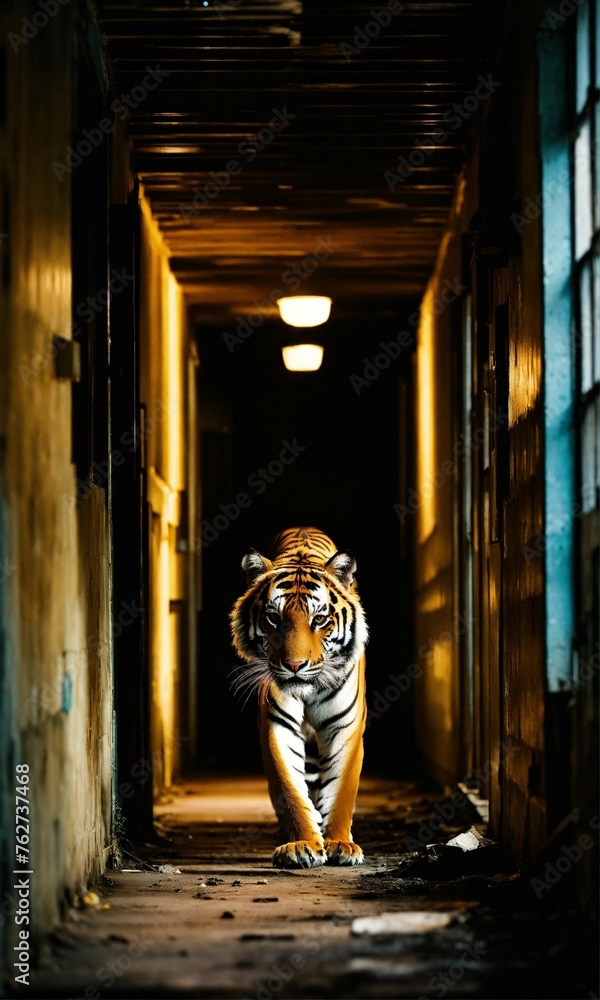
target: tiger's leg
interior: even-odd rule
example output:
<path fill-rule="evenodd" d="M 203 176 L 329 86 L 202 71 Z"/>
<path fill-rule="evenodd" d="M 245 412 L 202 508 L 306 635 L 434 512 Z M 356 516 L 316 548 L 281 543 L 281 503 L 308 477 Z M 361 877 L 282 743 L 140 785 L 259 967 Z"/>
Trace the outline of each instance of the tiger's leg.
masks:
<path fill-rule="evenodd" d="M 350 746 L 345 748 L 346 752 L 343 756 L 342 770 L 336 778 L 328 778 L 326 770 L 322 779 L 322 790 L 317 801 L 317 807 L 323 818 L 323 834 L 328 863 L 336 865 L 357 865 L 363 862 L 363 853 L 360 847 L 352 841 L 351 827 L 352 819 L 359 783 L 363 757 L 362 733 L 358 732 L 351 737 Z"/>
<path fill-rule="evenodd" d="M 309 868 L 323 865 L 327 859 L 322 836 L 319 826 L 319 817 L 311 800 L 304 775 L 305 753 L 305 742 L 302 730 L 303 705 L 298 700 L 289 698 L 261 705 L 259 720 L 260 735 L 263 759 L 268 781 L 270 797 L 278 817 L 281 829 L 287 833 L 288 841 L 278 846 L 273 855 L 273 864 L 277 867 L 287 868 L 300 867 Z"/>
<path fill-rule="evenodd" d="M 356 702 L 359 707 L 356 716 L 349 724 L 345 722 L 345 716 L 334 718 L 330 724 L 321 726 L 319 730 L 319 740 L 321 751 L 320 789 L 316 804 L 321 817 L 324 840 L 328 863 L 336 865 L 359 865 L 365 860 L 361 848 L 352 841 L 351 826 L 363 760 L 363 736 L 366 718 L 366 704 L 364 700 L 364 672 L 360 670 Z"/>
<path fill-rule="evenodd" d="M 320 776 L 320 765 L 318 744 L 316 740 L 314 731 L 312 727 L 305 724 L 303 728 L 305 739 L 305 779 L 311 801 L 316 806 L 319 792 Z M 319 816 L 319 822 L 321 822 L 320 814 Z"/>

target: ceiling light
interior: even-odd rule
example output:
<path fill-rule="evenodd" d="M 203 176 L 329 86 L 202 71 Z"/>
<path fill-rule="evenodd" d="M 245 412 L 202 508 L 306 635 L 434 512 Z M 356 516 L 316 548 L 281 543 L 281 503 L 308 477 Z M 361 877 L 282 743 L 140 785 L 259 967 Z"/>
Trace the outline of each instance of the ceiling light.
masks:
<path fill-rule="evenodd" d="M 323 356 L 323 347 L 315 344 L 297 344 L 282 347 L 283 360 L 286 368 L 291 371 L 314 371 L 320 368 Z"/>
<path fill-rule="evenodd" d="M 292 296 L 278 299 L 277 302 L 282 320 L 289 325 L 296 327 L 314 327 L 326 322 L 329 317 L 332 301 L 328 296 Z"/>

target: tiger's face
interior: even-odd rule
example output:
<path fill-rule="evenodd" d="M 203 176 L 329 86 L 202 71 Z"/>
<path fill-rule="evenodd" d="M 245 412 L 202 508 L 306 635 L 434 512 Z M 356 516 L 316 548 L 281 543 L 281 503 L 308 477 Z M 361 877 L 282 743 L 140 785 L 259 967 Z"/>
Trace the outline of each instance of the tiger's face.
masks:
<path fill-rule="evenodd" d="M 269 682 L 300 696 L 340 686 L 352 665 L 362 653 L 367 639 L 367 628 L 363 610 L 356 594 L 354 575 L 356 565 L 350 554 L 338 553 L 322 566 L 302 564 L 278 567 L 257 553 L 247 554 L 242 564 L 249 581 L 248 591 L 236 602 L 231 616 L 235 649 L 250 666 L 242 669 L 235 681 L 235 688 L 250 692 Z"/>
<path fill-rule="evenodd" d="M 269 587 L 259 623 L 264 636 L 264 645 L 273 674 L 282 682 L 293 680 L 306 680 L 322 671 L 325 662 L 329 661 L 343 650 L 343 638 L 336 634 L 336 623 L 335 606 L 340 598 L 324 583 L 317 580 L 301 580 L 296 592 L 291 594 L 286 590 L 285 581 L 274 579 Z M 314 589 L 302 596 L 297 592 L 308 583 L 314 584 Z"/>

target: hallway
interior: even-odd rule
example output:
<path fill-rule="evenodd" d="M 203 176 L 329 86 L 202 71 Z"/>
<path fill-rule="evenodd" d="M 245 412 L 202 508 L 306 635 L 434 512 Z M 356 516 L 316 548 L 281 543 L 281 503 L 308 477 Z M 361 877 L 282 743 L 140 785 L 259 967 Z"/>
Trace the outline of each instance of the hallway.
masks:
<path fill-rule="evenodd" d="M 71 909 L 67 921 L 54 933 L 30 992 L 37 997 L 128 998 L 340 998 L 469 997 L 590 998 L 597 973 L 593 955 L 595 943 L 579 920 L 573 899 L 558 887 L 540 897 L 531 881 L 544 873 L 542 864 L 521 876 L 493 863 L 488 873 L 442 881 L 398 876 L 398 864 L 406 860 L 407 844 L 428 829 L 433 841 L 442 843 L 473 822 L 483 832 L 485 827 L 473 806 L 453 811 L 450 800 L 435 792 L 426 795 L 413 783 L 365 777 L 358 800 L 354 829 L 367 857 L 362 868 L 323 868 L 311 871 L 274 869 L 270 860 L 275 831 L 264 779 L 245 776 L 212 777 L 199 775 L 175 786 L 169 800 L 156 808 L 159 844 L 145 848 L 143 861 L 124 854 L 121 870 L 111 871 L 99 884 L 97 902 Z M 382 916 L 405 916 L 406 926 L 381 926 Z M 437 808 L 453 819 L 439 825 Z"/>
<path fill-rule="evenodd" d="M 0 7 L 0 835 L 0 996 L 63 997 L 351 997 L 595 998 L 598 992 L 600 740 L 600 0 L 150 0 L 4 0 Z M 383 934 L 366 932 L 358 920 L 390 914 Z M 290 967 L 298 946 L 298 970 L 271 988 L 275 966 Z"/>

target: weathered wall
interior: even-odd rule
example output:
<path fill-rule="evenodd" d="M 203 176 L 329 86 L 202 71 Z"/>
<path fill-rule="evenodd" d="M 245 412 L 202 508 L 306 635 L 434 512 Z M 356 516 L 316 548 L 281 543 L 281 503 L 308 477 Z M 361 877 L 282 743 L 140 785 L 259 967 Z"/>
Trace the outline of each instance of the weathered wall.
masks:
<path fill-rule="evenodd" d="M 189 720 L 181 721 L 182 685 L 184 681 L 187 644 L 186 569 L 187 557 L 178 543 L 182 537 L 187 464 L 186 445 L 186 410 L 188 367 L 188 347 L 185 304 L 182 291 L 170 269 L 169 256 L 146 200 L 142 198 L 141 233 L 140 288 L 141 396 L 144 405 L 147 423 L 144 460 L 149 508 L 149 563 L 150 585 L 149 654 L 151 686 L 151 736 L 154 792 L 158 795 L 169 786 L 180 764 L 182 747 L 190 741 Z"/>
<path fill-rule="evenodd" d="M 451 226 L 441 247 L 437 265 L 421 305 L 415 366 L 416 429 L 417 433 L 416 490 L 419 505 L 416 514 L 415 611 L 416 619 L 415 650 L 423 672 L 418 684 L 418 696 L 415 703 L 415 728 L 417 740 L 429 768 L 439 781 L 446 782 L 465 772 L 460 756 L 459 704 L 460 676 L 459 654 L 462 610 L 458 605 L 455 587 L 454 502 L 456 458 L 454 443 L 457 433 L 453 421 L 452 339 L 454 288 L 461 285 L 460 230 L 462 215 L 457 204 Z"/>
<path fill-rule="evenodd" d="M 112 725 L 109 608 L 109 532 L 105 490 L 90 486 L 88 499 L 77 505 L 75 468 L 71 461 L 71 381 L 57 378 L 52 353 L 53 334 L 72 338 L 70 177 L 58 182 L 49 164 L 62 160 L 71 141 L 71 96 L 74 5 L 66 5 L 15 51 L 7 33 L 21 34 L 23 16 L 31 16 L 31 7 L 20 0 L 7 0 L 0 13 L 0 31 L 5 40 L 7 89 L 0 125 L 0 157 L 5 213 L 1 223 L 3 259 L 0 397 L 0 438 L 2 529 L 2 717 L 0 722 L 2 802 L 2 881 L 14 864 L 14 763 L 30 764 L 33 925 L 45 929 L 57 917 L 64 889 L 76 890 L 103 867 L 110 841 Z M 10 915 L 4 925 L 9 943 L 15 928 Z"/>
<path fill-rule="evenodd" d="M 462 779 L 473 769 L 483 776 L 483 791 L 490 799 L 492 824 L 518 859 L 530 857 L 546 836 L 544 772 L 545 664 L 545 621 L 543 560 L 527 563 L 520 548 L 543 529 L 544 500 L 542 367 L 541 260 L 539 225 L 525 227 L 520 246 L 510 217 L 515 205 L 539 193 L 535 35 L 537 10 L 516 11 L 505 55 L 495 71 L 496 92 L 480 110 L 478 127 L 473 130 L 471 160 L 459 184 L 446 236 L 422 306 L 416 362 L 419 509 L 416 553 L 417 629 L 416 646 L 423 651 L 423 675 L 417 686 L 417 739 L 430 770 L 439 780 Z M 457 462 L 456 446 L 461 437 L 461 367 L 464 363 L 461 331 L 466 309 L 473 325 L 473 376 L 470 426 L 471 450 Z M 473 571 L 472 677 L 467 673 L 464 649 L 451 636 L 466 609 L 462 607 L 464 551 L 470 547 Z M 468 540 L 461 525 L 457 486 L 464 474 L 464 461 L 469 462 L 474 490 Z M 462 271 L 471 299 L 439 308 L 441 293 Z M 463 712 L 465 685 L 472 685 L 472 716 Z M 455 470 L 444 476 L 444 462 L 450 463 Z"/>
<path fill-rule="evenodd" d="M 504 503 L 502 581 L 503 673 L 501 689 L 502 737 L 515 751 L 503 755 L 502 778 L 502 832 L 516 857 L 530 857 L 546 840 L 546 752 L 544 727 L 546 708 L 546 590 L 542 560 L 526 561 L 521 549 L 544 529 L 544 405 L 542 383 L 544 356 L 541 232 L 540 224 L 523 227 L 517 251 L 504 275 L 497 278 L 496 298 L 509 302 L 508 382 L 509 472 L 509 494 Z M 502 201 L 508 216 L 515 199 L 522 204 L 538 197 L 540 189 L 536 31 L 543 11 L 537 5 L 523 6 L 522 18 L 514 24 L 500 71 L 510 84 L 499 92 L 496 113 L 509 124 L 515 158 L 515 190 L 507 190 Z M 488 186 L 487 197 L 493 198 L 492 185 Z M 553 364 L 550 352 L 544 363 Z"/>
<path fill-rule="evenodd" d="M 459 185 L 433 273 L 421 305 L 415 361 L 416 482 L 417 508 L 415 516 L 415 647 L 422 674 L 418 680 L 415 702 L 415 728 L 417 741 L 428 769 L 441 784 L 463 777 L 468 769 L 462 748 L 461 711 L 463 676 L 461 657 L 464 635 L 470 627 L 470 612 L 457 585 L 458 552 L 456 530 L 458 514 L 456 507 L 457 490 L 465 460 L 461 430 L 456 418 L 456 397 L 460 394 L 461 374 L 454 350 L 465 291 L 461 235 L 467 229 L 476 208 L 478 159 L 475 150 Z"/>

